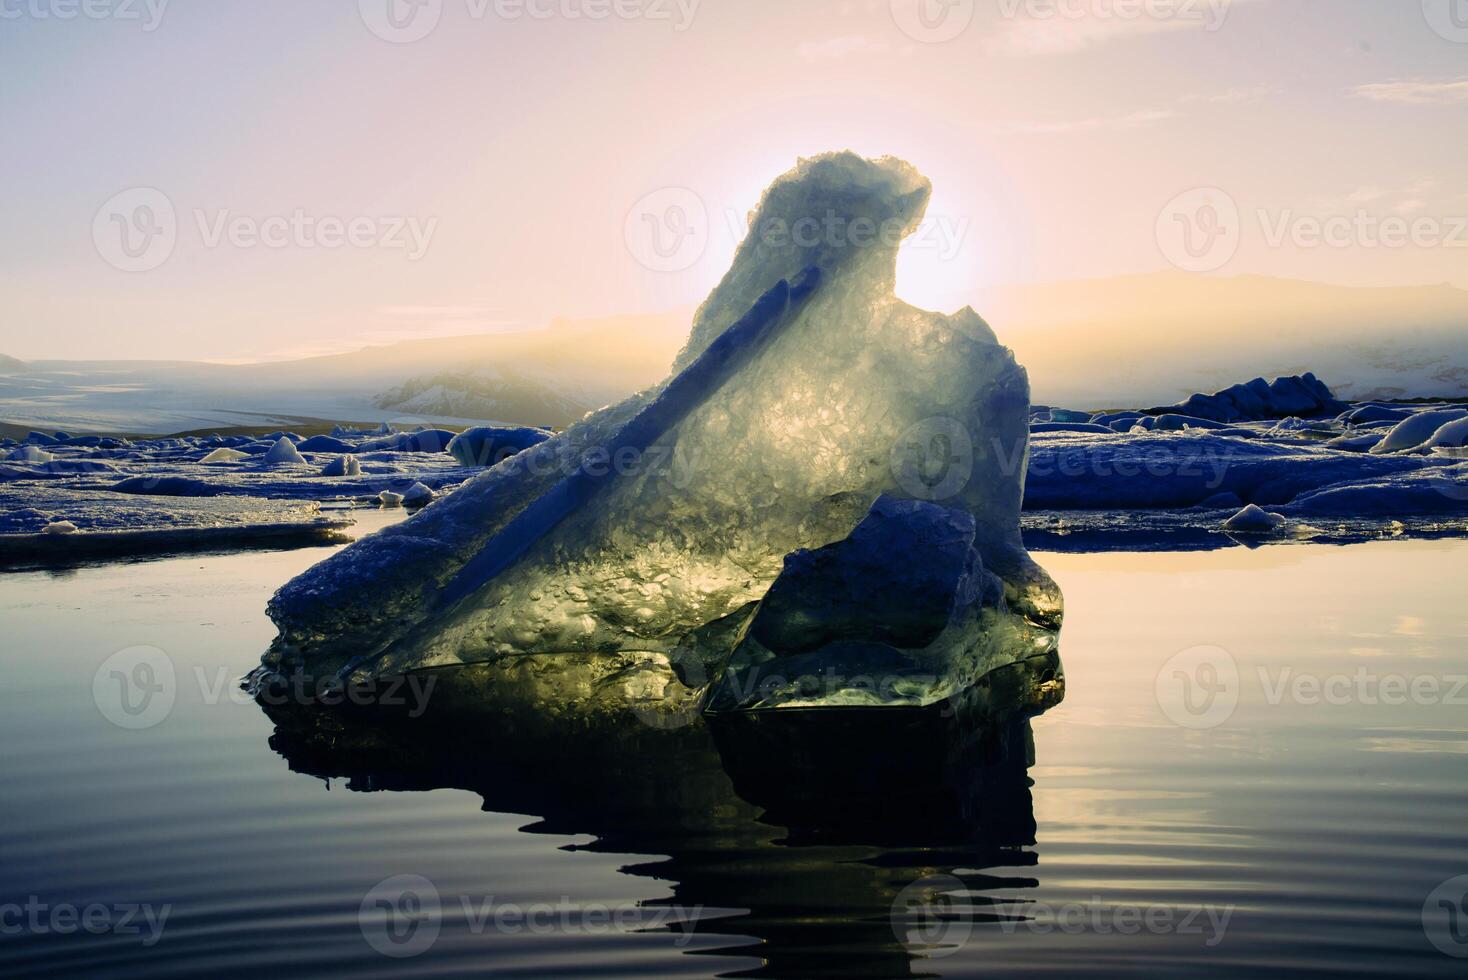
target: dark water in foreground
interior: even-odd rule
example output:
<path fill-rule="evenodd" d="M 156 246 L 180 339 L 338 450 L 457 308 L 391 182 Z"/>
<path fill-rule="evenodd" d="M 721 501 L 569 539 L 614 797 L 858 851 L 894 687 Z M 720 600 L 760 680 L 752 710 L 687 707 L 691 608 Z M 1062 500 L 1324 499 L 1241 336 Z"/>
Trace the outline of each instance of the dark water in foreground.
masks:
<path fill-rule="evenodd" d="M 262 608 L 273 588 L 326 553 L 320 550 L 186 558 L 0 577 L 0 973 L 106 975 L 488 973 L 509 976 L 914 976 L 1269 973 L 1464 976 L 1468 963 L 1468 862 L 1468 606 L 1463 579 L 1468 542 L 1389 542 L 1347 548 L 1299 546 L 1193 554 L 1039 555 L 1066 591 L 1066 702 L 1033 722 L 1034 765 L 1025 771 L 1022 731 L 1004 741 L 921 734 L 884 753 L 850 732 L 782 754 L 778 744 L 717 744 L 701 726 L 564 730 L 528 719 L 476 713 L 446 688 L 423 719 L 381 727 L 276 723 L 232 691 L 273 635 Z M 851 798 L 834 802 L 821 780 L 839 777 Z M 116 668 L 136 688 L 124 711 Z"/>

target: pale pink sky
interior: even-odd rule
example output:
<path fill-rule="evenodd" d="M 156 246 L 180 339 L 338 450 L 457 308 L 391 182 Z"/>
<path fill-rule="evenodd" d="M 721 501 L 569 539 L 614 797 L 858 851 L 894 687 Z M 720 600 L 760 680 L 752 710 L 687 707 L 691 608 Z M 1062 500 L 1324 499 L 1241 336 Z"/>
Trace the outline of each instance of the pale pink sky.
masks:
<path fill-rule="evenodd" d="M 1348 284 L 1468 283 L 1468 190 L 1460 180 L 1468 141 L 1468 32 L 1418 3 L 1371 0 L 831 0 L 459 0 L 136 4 L 139 18 L 58 19 L 53 0 L 29 0 L 0 26 L 0 137 L 9 188 L 0 240 L 0 352 L 21 357 L 270 358 L 411 337 L 533 327 L 553 317 L 649 312 L 695 304 L 724 271 L 758 191 L 800 155 L 838 148 L 907 157 L 934 181 L 931 223 L 903 255 L 900 290 L 915 303 L 955 309 L 989 286 L 1189 267 L 1212 274 L 1259 273 Z M 695 246 L 660 256 L 645 239 L 654 230 L 696 233 Z M 1232 235 L 1210 251 L 1209 227 L 1185 228 L 1201 215 Z"/>

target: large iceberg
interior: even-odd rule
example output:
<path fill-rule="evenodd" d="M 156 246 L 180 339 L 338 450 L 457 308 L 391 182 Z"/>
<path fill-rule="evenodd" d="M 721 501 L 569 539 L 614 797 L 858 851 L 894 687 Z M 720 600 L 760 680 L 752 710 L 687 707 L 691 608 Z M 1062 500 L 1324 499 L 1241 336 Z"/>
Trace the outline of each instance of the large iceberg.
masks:
<path fill-rule="evenodd" d="M 280 634 L 265 658 L 266 670 L 359 678 L 475 663 L 525 664 L 525 658 L 604 656 L 603 681 L 683 703 L 715 691 L 732 707 L 932 704 L 1010 663 L 1036 665 L 1057 689 L 1061 594 L 1022 547 L 1019 524 L 1028 440 L 1029 388 L 1025 372 L 973 309 L 947 316 L 911 307 L 894 296 L 897 247 L 921 220 L 932 189 L 906 162 L 838 153 L 805 160 L 767 189 L 727 275 L 700 308 L 668 380 L 505 460 L 411 519 L 354 544 L 281 588 L 269 605 Z M 823 677 L 820 695 L 788 685 L 796 675 Z M 904 612 L 891 600 L 864 611 L 865 599 L 889 592 L 910 604 Z M 812 618 L 825 623 L 800 642 L 789 641 Z M 759 691 L 735 683 L 758 665 Z"/>

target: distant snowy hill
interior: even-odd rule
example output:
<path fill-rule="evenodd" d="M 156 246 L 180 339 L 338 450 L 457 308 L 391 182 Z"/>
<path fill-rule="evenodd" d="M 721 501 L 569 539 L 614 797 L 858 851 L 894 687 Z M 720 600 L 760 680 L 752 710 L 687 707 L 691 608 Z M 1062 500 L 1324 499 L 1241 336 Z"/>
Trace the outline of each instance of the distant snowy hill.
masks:
<path fill-rule="evenodd" d="M 1163 273 L 975 291 L 972 303 L 1028 370 L 1036 403 L 1087 409 L 1173 404 L 1199 391 L 1214 391 L 1261 376 L 1271 378 L 1313 372 L 1343 398 L 1468 397 L 1468 291 L 1448 287 L 1354 288 L 1253 276 L 1222 278 Z M 496 422 L 560 427 L 662 379 L 686 337 L 691 310 L 663 314 L 555 322 L 540 330 L 414 341 L 301 360 L 242 365 L 171 362 L 18 361 L 0 356 L 0 423 L 81 431 L 163 433 L 287 421 L 293 416 L 340 421 Z"/>
<path fill-rule="evenodd" d="M 688 312 L 556 322 L 540 330 L 413 341 L 309 359 L 242 365 L 152 361 L 36 361 L 16 369 L 0 366 L 0 423 L 51 429 L 157 434 L 213 428 L 268 425 L 300 416 L 335 421 L 473 423 L 485 421 L 558 427 L 662 379 L 687 334 Z"/>
<path fill-rule="evenodd" d="M 1445 286 L 1387 288 L 1338 286 L 1257 276 L 1226 278 L 1161 273 L 1105 279 L 997 288 L 977 294 L 974 305 L 1028 369 L 1036 403 L 1093 408 L 1170 404 L 1199 391 L 1212 391 L 1255 378 L 1315 373 L 1341 398 L 1468 397 L 1468 291 Z"/>
<path fill-rule="evenodd" d="M 377 407 L 415 415 L 460 418 L 518 421 L 541 420 L 541 424 L 562 424 L 580 417 L 599 405 L 594 399 L 560 390 L 552 383 L 527 377 L 515 371 L 484 368 L 474 372 L 444 373 L 417 377 L 376 397 L 373 402 Z"/>

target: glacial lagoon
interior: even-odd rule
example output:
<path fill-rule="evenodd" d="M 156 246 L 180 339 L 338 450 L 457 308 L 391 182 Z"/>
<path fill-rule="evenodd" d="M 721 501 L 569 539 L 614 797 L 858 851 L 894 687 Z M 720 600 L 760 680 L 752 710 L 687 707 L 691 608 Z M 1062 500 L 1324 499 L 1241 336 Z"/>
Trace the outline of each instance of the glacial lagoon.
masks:
<path fill-rule="evenodd" d="M 458 690 L 473 677 L 401 688 L 402 716 L 390 725 L 357 723 L 352 712 L 264 710 L 237 689 L 275 633 L 264 604 L 278 585 L 330 553 L 322 546 L 8 572 L 0 580 L 7 638 L 0 718 L 5 901 L 45 926 L 0 939 L 0 967 L 8 976 L 73 970 L 151 977 L 220 971 L 384 976 L 406 965 L 443 975 L 846 976 L 1098 975 L 1133 971 L 1228 976 L 1270 961 L 1272 974 L 1462 975 L 1463 924 L 1450 919 L 1455 877 L 1468 873 L 1467 611 L 1461 602 L 1465 541 L 1396 540 L 1342 546 L 1302 543 L 1194 552 L 1056 553 L 1031 545 L 1066 595 L 1065 701 L 1026 723 L 974 732 L 956 718 L 917 721 L 907 734 L 849 728 L 832 739 L 815 732 L 778 757 L 753 734 L 651 718 L 569 733 L 479 710 Z M 98 930 L 51 914 L 60 906 L 100 906 Z M 396 518 L 358 511 L 359 533 Z"/>

